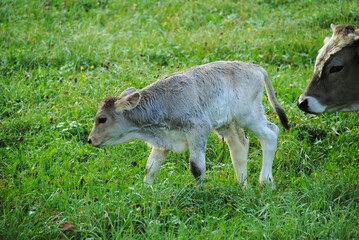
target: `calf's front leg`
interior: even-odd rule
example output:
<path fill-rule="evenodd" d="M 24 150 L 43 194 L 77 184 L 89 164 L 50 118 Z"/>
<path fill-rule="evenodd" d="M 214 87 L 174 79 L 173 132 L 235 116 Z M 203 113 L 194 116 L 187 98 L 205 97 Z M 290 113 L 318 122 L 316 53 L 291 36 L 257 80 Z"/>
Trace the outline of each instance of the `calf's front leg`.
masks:
<path fill-rule="evenodd" d="M 206 148 L 207 138 L 211 130 L 208 123 L 201 123 L 195 128 L 191 130 L 187 136 L 187 139 L 190 152 L 190 167 L 191 171 L 197 182 L 201 186 L 203 186 L 204 173 L 206 168 L 205 155 Z"/>
<path fill-rule="evenodd" d="M 150 155 L 148 158 L 146 165 L 145 172 L 146 170 L 146 174 L 144 178 L 144 182 L 149 183 L 147 184 L 152 185 L 155 175 L 157 174 L 164 160 L 167 156 L 169 151 L 168 150 L 163 148 L 153 147 Z"/>

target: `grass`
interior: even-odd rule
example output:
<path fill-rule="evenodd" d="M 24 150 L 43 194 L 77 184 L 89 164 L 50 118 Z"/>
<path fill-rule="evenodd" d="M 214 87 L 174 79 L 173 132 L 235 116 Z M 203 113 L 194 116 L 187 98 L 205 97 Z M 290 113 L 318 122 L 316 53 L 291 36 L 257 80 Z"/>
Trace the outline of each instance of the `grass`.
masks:
<path fill-rule="evenodd" d="M 296 107 L 296 100 L 310 80 L 316 55 L 325 36 L 331 35 L 330 23 L 359 23 L 358 1 L 277 0 L 239 1 L 220 0 L 210 1 L 91 1 L 49 1 L 3 0 L 0 6 L 0 239 L 257 239 L 359 239 L 359 133 L 357 113 L 334 113 L 317 116 L 306 115 Z M 242 189 L 236 182 L 227 147 L 220 165 L 222 143 L 214 135 L 210 135 L 207 151 L 207 167 L 205 187 L 197 190 L 188 166 L 189 152 L 182 154 L 170 153 L 151 189 L 142 183 L 146 159 L 151 149 L 140 140 L 119 146 L 96 149 L 89 146 L 86 141 L 99 103 L 104 96 L 116 96 L 130 86 L 141 88 L 173 72 L 217 60 L 238 60 L 260 64 L 269 72 L 280 103 L 286 109 L 292 128 L 288 133 L 281 130 L 273 171 L 277 187 L 275 191 L 260 187 L 258 181 L 262 155 L 257 138 L 250 134 L 249 167 L 249 189 Z M 264 100 L 268 118 L 279 126 L 279 121 L 266 100 Z"/>

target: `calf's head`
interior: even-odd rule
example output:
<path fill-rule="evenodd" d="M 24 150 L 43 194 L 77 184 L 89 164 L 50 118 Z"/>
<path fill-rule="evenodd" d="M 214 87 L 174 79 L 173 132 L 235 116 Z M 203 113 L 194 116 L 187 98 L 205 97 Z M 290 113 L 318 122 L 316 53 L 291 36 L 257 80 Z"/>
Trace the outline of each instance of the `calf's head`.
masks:
<path fill-rule="evenodd" d="M 88 138 L 88 143 L 95 147 L 109 146 L 121 144 L 130 141 L 132 138 L 131 133 L 134 132 L 137 127 L 123 115 L 125 111 L 129 111 L 137 106 L 140 100 L 141 96 L 135 88 L 129 88 L 122 93 L 119 97 L 108 97 L 103 99 L 99 105 L 98 110 L 95 117 L 95 121 L 91 132 Z"/>
<path fill-rule="evenodd" d="M 304 92 L 298 99 L 298 107 L 305 112 L 317 114 L 325 112 L 344 111 L 354 111 L 359 110 L 359 31 L 355 29 L 354 25 L 340 25 L 334 26 L 332 23 L 331 27 L 333 31 L 332 37 L 324 39 L 324 46 L 319 50 L 314 69 L 314 75 L 312 79 Z"/>

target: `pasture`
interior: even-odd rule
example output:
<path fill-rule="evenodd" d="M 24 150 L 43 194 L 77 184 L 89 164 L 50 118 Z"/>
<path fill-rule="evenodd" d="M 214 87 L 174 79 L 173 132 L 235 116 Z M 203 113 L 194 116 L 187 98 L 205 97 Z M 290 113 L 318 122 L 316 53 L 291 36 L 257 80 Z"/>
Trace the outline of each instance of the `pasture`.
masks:
<path fill-rule="evenodd" d="M 1 0 L 0 8 L 0 239 L 359 239 L 359 113 L 335 113 L 319 115 L 306 115 L 296 107 L 296 101 L 312 77 L 315 58 L 324 38 L 332 34 L 330 24 L 352 23 L 359 27 L 359 1 L 280 0 L 236 1 L 225 0 L 203 1 L 103 1 L 85 0 L 51 1 Z M 123 145 L 98 149 L 91 147 L 87 141 L 98 105 L 105 96 L 117 96 L 128 87 L 142 88 L 171 73 L 216 60 L 237 60 L 259 64 L 267 70 L 280 103 L 286 111 L 292 129 L 284 132 L 278 118 L 264 97 L 263 101 L 268 119 L 280 127 L 277 152 L 274 160 L 273 173 L 277 189 L 263 188 L 258 182 L 262 157 L 260 144 L 255 136 L 248 133 L 250 140 L 248 171 L 249 188 L 243 189 L 236 181 L 227 146 L 222 154 L 222 142 L 212 132 L 207 145 L 207 164 L 204 188 L 197 188 L 188 164 L 189 152 L 182 154 L 170 153 L 150 189 L 143 182 L 145 163 L 151 149 L 145 143 L 135 140 Z"/>

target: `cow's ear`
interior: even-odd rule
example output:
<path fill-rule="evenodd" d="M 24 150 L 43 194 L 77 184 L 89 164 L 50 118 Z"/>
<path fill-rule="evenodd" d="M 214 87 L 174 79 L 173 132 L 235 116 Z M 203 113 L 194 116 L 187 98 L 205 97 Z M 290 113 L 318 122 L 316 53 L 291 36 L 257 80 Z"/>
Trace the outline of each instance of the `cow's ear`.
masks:
<path fill-rule="evenodd" d="M 135 93 L 128 94 L 125 96 L 118 99 L 115 103 L 115 111 L 117 112 L 121 112 L 125 110 L 130 110 L 136 107 L 138 104 L 141 98 L 141 94 L 138 92 L 133 92 Z"/>
<path fill-rule="evenodd" d="M 326 37 L 324 40 L 324 45 L 328 43 L 331 38 L 332 37 Z"/>
<path fill-rule="evenodd" d="M 137 91 L 137 89 L 133 87 L 131 87 L 125 90 L 121 93 L 120 98 L 128 95 L 132 93 Z"/>
<path fill-rule="evenodd" d="M 359 29 L 356 29 L 354 33 L 355 33 L 354 39 L 355 43 L 359 43 Z"/>
<path fill-rule="evenodd" d="M 332 23 L 330 26 L 333 32 L 334 32 L 334 30 L 336 26 Z"/>

